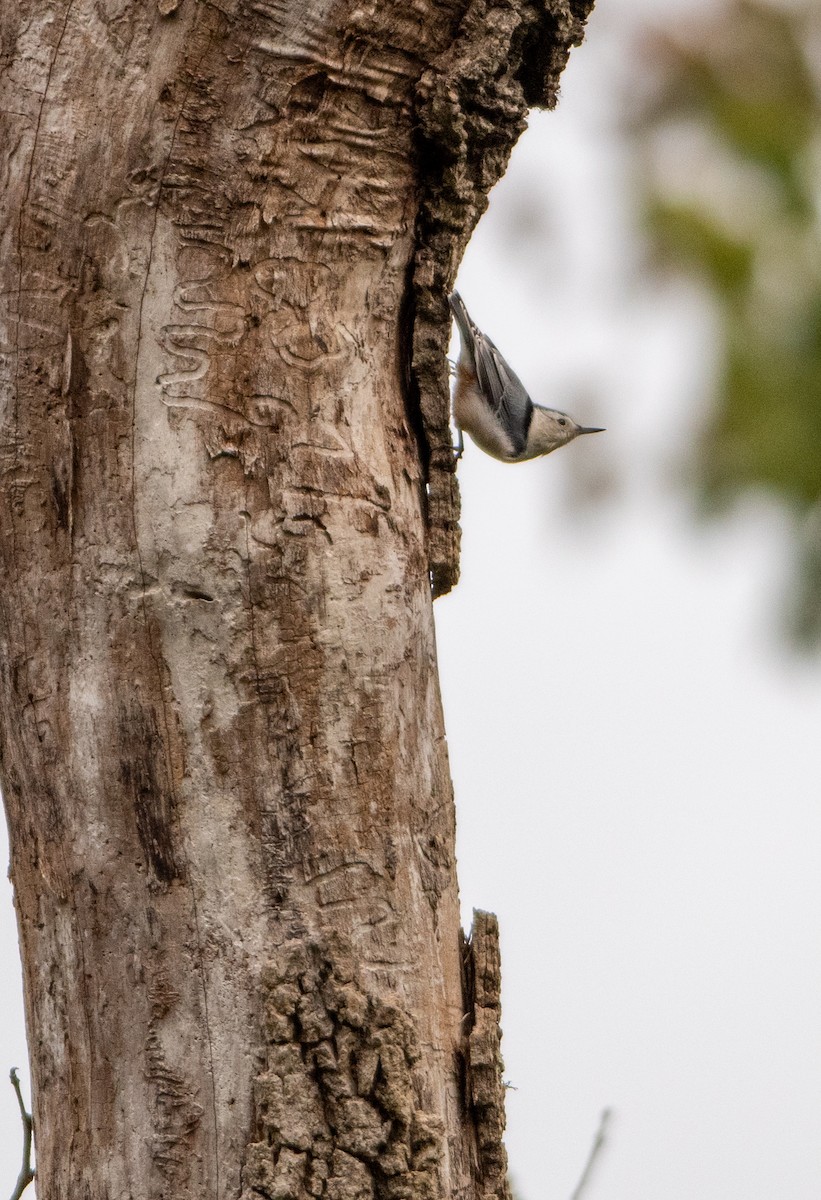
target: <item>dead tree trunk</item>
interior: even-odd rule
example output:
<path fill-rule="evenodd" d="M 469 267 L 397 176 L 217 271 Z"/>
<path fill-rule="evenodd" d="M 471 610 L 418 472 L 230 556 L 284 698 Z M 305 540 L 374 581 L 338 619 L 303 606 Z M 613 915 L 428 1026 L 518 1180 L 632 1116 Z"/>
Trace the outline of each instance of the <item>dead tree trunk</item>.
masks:
<path fill-rule="evenodd" d="M 474 1197 L 506 1196 L 498 1049 L 498 962 L 494 921 L 481 919 L 468 952 L 462 953 L 453 850 L 453 810 L 436 673 L 430 593 L 455 582 L 458 525 L 447 421 L 446 293 L 467 238 L 532 104 L 551 102 L 570 45 L 578 41 L 591 0 L 155 0 L 19 0 L 0 9 L 0 563 L 0 752 L 23 959 L 41 1200 Z"/>

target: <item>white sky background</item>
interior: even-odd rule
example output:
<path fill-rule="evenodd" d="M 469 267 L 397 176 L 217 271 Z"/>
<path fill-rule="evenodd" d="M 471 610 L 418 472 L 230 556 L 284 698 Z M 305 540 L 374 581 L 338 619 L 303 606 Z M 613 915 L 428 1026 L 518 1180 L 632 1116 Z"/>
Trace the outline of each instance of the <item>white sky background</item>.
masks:
<path fill-rule="evenodd" d="M 573 52 L 556 114 L 536 114 L 468 249 L 458 284 L 475 320 L 493 337 L 535 396 L 609 432 L 579 442 L 540 462 L 509 467 L 486 458 L 469 443 L 460 470 L 463 499 L 463 576 L 456 592 L 436 603 L 441 674 L 459 823 L 460 880 L 465 923 L 475 905 L 498 913 L 502 929 L 504 1043 L 511 1170 L 521 1200 L 570 1200 L 604 1107 L 614 1108 L 607 1146 L 584 1193 L 587 1200 L 817 1200 L 821 1192 L 821 870 L 821 664 L 797 660 L 777 640 L 786 575 L 787 521 L 763 497 L 724 523 L 696 524 L 681 476 L 716 358 L 710 315 L 695 289 L 657 281 L 646 270 L 630 204 L 630 167 L 618 134 L 619 93 L 636 69 L 629 32 L 640 9 L 663 27 L 695 4 L 599 0 L 583 47 Z"/>
<path fill-rule="evenodd" d="M 491 334 L 537 399 L 609 429 L 539 462 L 509 467 L 490 460 L 469 443 L 460 470 L 463 499 L 463 576 L 456 593 L 436 603 L 442 683 L 459 821 L 460 878 L 466 926 L 473 905 L 498 912 L 502 932 L 506 1074 L 511 1168 L 521 1200 L 570 1200 L 604 1106 L 615 1109 L 607 1143 L 584 1200 L 817 1200 L 821 1193 L 821 873 L 820 869 L 821 665 L 790 657 L 775 634 L 785 564 L 786 522 L 763 499 L 724 523 L 696 526 L 676 476 L 701 414 L 714 356 L 709 315 L 694 290 L 649 278 L 631 213 L 629 165 L 617 132 L 619 96 L 635 68 L 628 38 L 638 12 L 653 13 L 662 27 L 698 0 L 599 0 L 583 47 L 573 52 L 557 113 L 534 116 L 465 258 L 458 284 L 475 319 Z M 16 1064 L 28 1090 L 17 946 L 10 890 L 5 882 L 0 911 L 0 1195 L 10 1193 L 20 1165 L 20 1123 L 6 1070 Z"/>

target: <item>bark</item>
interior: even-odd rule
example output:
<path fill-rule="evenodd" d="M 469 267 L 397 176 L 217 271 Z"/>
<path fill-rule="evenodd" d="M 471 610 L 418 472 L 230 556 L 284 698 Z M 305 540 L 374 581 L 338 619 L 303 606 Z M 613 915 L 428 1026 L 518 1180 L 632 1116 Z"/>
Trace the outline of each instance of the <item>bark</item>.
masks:
<path fill-rule="evenodd" d="M 470 945 L 460 939 L 453 847 L 453 807 L 436 673 L 431 594 L 451 587 L 458 573 L 458 500 L 449 447 L 445 295 L 468 237 L 533 103 L 553 103 L 559 73 L 593 0 L 221 0 L 19 0 L 0 9 L 0 556 L 0 753 L 24 971 L 40 1199 L 461 1197 L 506 1196 L 498 1020 L 498 946 L 494 919 L 479 915 Z"/>

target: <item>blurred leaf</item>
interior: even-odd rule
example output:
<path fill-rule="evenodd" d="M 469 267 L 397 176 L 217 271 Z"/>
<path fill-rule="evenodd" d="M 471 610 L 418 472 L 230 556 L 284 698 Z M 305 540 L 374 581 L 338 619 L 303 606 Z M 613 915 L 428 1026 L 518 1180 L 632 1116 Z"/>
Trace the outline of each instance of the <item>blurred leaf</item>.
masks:
<path fill-rule="evenodd" d="M 722 20 L 700 27 L 697 35 L 682 42 L 663 40 L 658 47 L 665 74 L 665 84 L 655 116 L 656 120 L 675 112 L 679 117 L 687 112 L 707 124 L 730 151 L 776 172 L 795 211 L 805 212 L 812 199 L 807 196 L 802 171 L 795 171 L 818 126 L 818 97 L 803 49 L 804 14 L 793 10 L 778 10 L 763 4 L 740 2 L 729 6 Z"/>
<path fill-rule="evenodd" d="M 749 286 L 753 257 L 753 246 L 746 242 L 735 240 L 721 230 L 708 215 L 689 205 L 668 203 L 656 199 L 648 205 L 647 220 L 658 247 L 667 261 L 675 257 L 704 274 L 708 284 L 724 292 L 742 291 Z"/>
<path fill-rule="evenodd" d="M 798 644 L 809 647 L 821 643 L 821 604 L 818 599 L 821 594 L 821 504 L 816 504 L 809 513 L 800 537 L 800 564 L 799 583 L 790 606 L 789 621 L 791 633 Z"/>
<path fill-rule="evenodd" d="M 813 156 L 821 145 L 821 101 L 804 47 L 815 0 L 780 8 L 760 0 L 732 0 L 716 18 L 654 43 L 661 86 L 635 131 L 638 145 L 673 146 L 677 176 L 647 170 L 644 201 L 648 232 L 657 259 L 668 267 L 697 275 L 712 294 L 722 321 L 723 365 L 712 413 L 696 449 L 695 473 L 702 501 L 711 509 L 725 507 L 746 492 L 763 488 L 780 497 L 796 517 L 796 579 L 791 627 L 796 638 L 821 644 L 821 517 L 808 518 L 821 511 L 821 218 Z M 695 127 L 699 136 L 681 141 L 682 120 Z"/>
<path fill-rule="evenodd" d="M 724 397 L 701 444 L 704 487 L 714 499 L 731 499 L 740 491 L 764 486 L 803 511 L 821 495 L 821 358 L 791 353 L 787 348 L 760 341 L 740 341 L 730 346 L 723 384 Z"/>

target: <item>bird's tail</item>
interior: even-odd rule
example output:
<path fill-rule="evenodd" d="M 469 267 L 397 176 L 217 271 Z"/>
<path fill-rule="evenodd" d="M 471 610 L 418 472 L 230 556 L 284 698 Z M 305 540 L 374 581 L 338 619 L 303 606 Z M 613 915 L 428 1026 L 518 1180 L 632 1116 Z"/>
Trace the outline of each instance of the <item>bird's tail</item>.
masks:
<path fill-rule="evenodd" d="M 462 346 L 463 351 L 475 365 L 474 342 L 474 327 L 463 301 L 458 292 L 454 291 L 449 297 L 449 301 L 452 312 L 461 336 Z"/>

